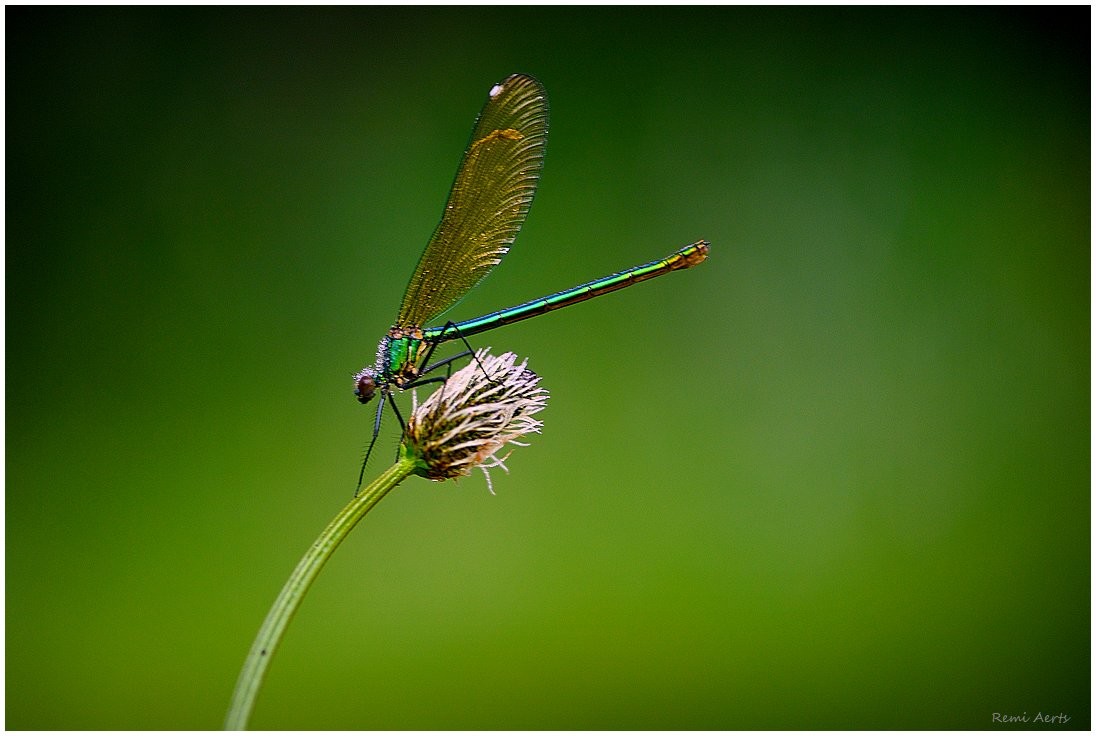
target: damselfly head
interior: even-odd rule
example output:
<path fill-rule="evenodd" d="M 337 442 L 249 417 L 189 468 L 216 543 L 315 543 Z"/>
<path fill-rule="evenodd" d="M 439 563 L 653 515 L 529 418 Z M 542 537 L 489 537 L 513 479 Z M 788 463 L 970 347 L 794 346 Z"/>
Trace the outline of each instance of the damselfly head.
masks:
<path fill-rule="evenodd" d="M 365 404 L 369 402 L 373 397 L 377 387 L 377 383 L 374 370 L 368 367 L 354 375 L 355 383 L 354 393 L 360 403 Z"/>

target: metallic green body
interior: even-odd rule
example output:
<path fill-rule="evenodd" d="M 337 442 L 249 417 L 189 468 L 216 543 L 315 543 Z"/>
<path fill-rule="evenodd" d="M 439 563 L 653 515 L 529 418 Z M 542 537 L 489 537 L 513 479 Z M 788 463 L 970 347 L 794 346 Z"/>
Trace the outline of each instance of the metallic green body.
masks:
<path fill-rule="evenodd" d="M 378 347 L 378 373 L 382 381 L 390 380 L 402 389 L 416 379 L 424 368 L 419 363 L 430 345 L 468 337 L 502 326 L 578 303 L 677 270 L 688 268 L 703 262 L 707 257 L 710 247 L 708 241 L 699 241 L 682 248 L 667 257 L 641 265 L 541 298 L 470 320 L 424 329 L 394 326 Z"/>
<path fill-rule="evenodd" d="M 485 331 L 578 303 L 643 281 L 676 270 L 690 267 L 703 261 L 707 256 L 710 247 L 708 242 L 700 241 L 680 249 L 668 257 L 638 266 L 538 299 L 480 317 L 441 327 L 434 327 L 423 330 L 424 340 L 439 342 L 475 335 Z"/>

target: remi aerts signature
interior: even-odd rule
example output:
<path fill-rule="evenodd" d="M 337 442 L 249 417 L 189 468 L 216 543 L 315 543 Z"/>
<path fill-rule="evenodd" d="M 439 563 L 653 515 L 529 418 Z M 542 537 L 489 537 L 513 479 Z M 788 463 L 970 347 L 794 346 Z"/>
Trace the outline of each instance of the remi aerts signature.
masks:
<path fill-rule="evenodd" d="M 1033 716 L 1026 712 L 1019 714 L 1011 714 L 995 712 L 991 715 L 993 723 L 1020 723 L 1064 725 L 1070 722 L 1071 717 L 1064 713 L 1044 713 L 1040 711 Z"/>

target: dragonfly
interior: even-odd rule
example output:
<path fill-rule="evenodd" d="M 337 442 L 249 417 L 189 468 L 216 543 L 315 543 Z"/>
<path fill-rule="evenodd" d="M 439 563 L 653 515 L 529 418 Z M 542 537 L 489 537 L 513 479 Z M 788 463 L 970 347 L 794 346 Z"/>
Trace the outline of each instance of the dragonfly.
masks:
<path fill-rule="evenodd" d="M 447 379 L 429 374 L 473 353 L 466 339 L 495 328 L 578 303 L 670 272 L 695 266 L 706 260 L 711 246 L 707 240 L 696 241 L 662 258 L 556 293 L 472 319 L 428 327 L 482 281 L 508 251 L 527 217 L 543 167 L 548 129 L 548 99 L 543 85 L 530 75 L 514 74 L 491 87 L 459 166 L 440 222 L 428 243 L 407 286 L 396 321 L 378 345 L 375 361 L 354 375 L 354 394 L 363 405 L 379 395 L 372 435 L 357 483 L 360 488 L 365 468 L 379 434 L 385 403 L 390 404 L 402 428 L 407 428 L 394 399 L 395 392 Z M 464 341 L 465 352 L 431 364 L 436 347 L 453 340 Z"/>

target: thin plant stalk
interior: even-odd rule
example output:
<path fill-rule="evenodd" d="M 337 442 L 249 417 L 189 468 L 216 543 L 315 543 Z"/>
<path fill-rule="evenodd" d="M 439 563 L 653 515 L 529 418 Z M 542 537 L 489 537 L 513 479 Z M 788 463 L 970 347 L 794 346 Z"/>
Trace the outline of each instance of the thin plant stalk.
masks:
<path fill-rule="evenodd" d="M 245 730 L 270 661 L 288 625 L 313 581 L 338 546 L 361 519 L 391 490 L 413 473 L 416 466 L 414 458 L 402 455 L 400 460 L 381 475 L 340 511 L 309 548 L 285 584 L 263 623 L 252 646 L 239 677 L 225 723 L 225 730 Z"/>
<path fill-rule="evenodd" d="M 532 416 L 544 409 L 549 393 L 538 385 L 541 378 L 517 361 L 513 352 L 491 357 L 485 348 L 475 354 L 475 360 L 453 375 L 421 405 L 416 400 L 401 443 L 399 460 L 345 506 L 306 552 L 281 591 L 261 627 L 240 673 L 225 724 L 226 730 L 245 730 L 268 666 L 284 632 L 316 576 L 349 532 L 387 493 L 413 473 L 435 481 L 468 476 L 477 467 L 483 470 L 490 486 L 489 468 L 507 466 L 495 453 L 510 445 L 524 446 L 518 438 L 540 431 L 542 423 Z"/>

